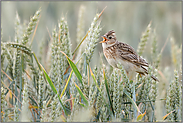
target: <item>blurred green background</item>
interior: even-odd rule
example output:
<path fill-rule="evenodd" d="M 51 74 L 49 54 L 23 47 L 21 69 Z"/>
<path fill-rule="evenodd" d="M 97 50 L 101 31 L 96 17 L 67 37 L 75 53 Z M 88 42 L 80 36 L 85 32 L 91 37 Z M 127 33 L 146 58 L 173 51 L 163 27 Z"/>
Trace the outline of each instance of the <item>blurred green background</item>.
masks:
<path fill-rule="evenodd" d="M 116 31 L 116 35 L 118 40 L 129 44 L 136 50 L 141 37 L 142 32 L 145 30 L 150 21 L 152 21 L 152 28 L 155 28 L 157 33 L 158 47 L 159 53 L 169 35 L 174 37 L 177 44 L 182 45 L 182 38 L 181 34 L 182 26 L 181 2 L 175 2 L 163 1 L 165 2 L 155 1 L 148 2 L 142 1 L 135 2 L 119 1 L 104 1 L 100 2 L 94 1 L 87 1 L 83 2 L 75 1 L 77 2 L 72 1 L 48 2 L 37 1 L 32 2 L 20 1 L 12 1 L 10 2 L 2 1 L 1 24 L 3 35 L 3 41 L 14 41 L 14 34 L 15 16 L 17 11 L 20 17 L 22 23 L 28 23 L 31 16 L 41 7 L 42 9 L 41 16 L 35 37 L 34 38 L 32 49 L 37 54 L 39 50 L 39 46 L 42 39 L 45 41 L 47 45 L 50 40 L 49 33 L 51 33 L 54 27 L 58 25 L 60 18 L 64 16 L 67 20 L 69 27 L 70 37 L 72 44 L 72 52 L 77 45 L 76 40 L 76 34 L 78 15 L 79 9 L 82 4 L 86 7 L 85 16 L 85 31 L 87 32 L 93 19 L 96 14 L 101 12 L 106 5 L 107 7 L 101 17 L 101 23 L 102 29 L 101 36 L 107 32 L 112 29 Z M 170 41 L 168 42 L 163 53 L 161 64 L 163 67 L 171 65 Z M 92 65 L 99 64 L 93 61 L 99 57 L 99 52 L 102 52 L 102 48 L 101 44 L 98 44 L 93 56 L 92 61 Z M 149 55 L 151 51 L 151 45 L 149 42 L 142 57 L 149 59 L 147 61 L 151 61 Z M 103 40 L 100 37 L 99 41 Z"/>

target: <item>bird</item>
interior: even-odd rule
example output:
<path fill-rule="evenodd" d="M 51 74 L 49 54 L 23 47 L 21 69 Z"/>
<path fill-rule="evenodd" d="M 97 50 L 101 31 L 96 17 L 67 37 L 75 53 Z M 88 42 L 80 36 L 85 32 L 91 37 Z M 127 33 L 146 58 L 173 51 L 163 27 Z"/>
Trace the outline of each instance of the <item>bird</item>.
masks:
<path fill-rule="evenodd" d="M 104 40 L 98 43 L 102 43 L 103 51 L 105 57 L 108 63 L 115 68 L 119 68 L 118 64 L 120 63 L 122 65 L 126 72 L 129 79 L 133 79 L 134 75 L 137 73 L 139 73 L 141 75 L 147 75 L 148 73 L 148 66 L 149 66 L 148 62 L 136 53 L 133 47 L 126 43 L 120 42 L 118 41 L 116 37 L 115 32 L 113 29 L 102 36 L 103 39 Z M 151 75 L 151 78 L 155 80 L 156 81 L 160 81 L 153 75 Z"/>

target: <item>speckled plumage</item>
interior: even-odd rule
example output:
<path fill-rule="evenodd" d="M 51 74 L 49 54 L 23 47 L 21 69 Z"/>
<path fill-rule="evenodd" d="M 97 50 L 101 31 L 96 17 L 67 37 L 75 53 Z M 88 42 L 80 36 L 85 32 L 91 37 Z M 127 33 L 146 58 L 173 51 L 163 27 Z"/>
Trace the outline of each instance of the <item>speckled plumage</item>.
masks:
<path fill-rule="evenodd" d="M 148 67 L 148 62 L 147 64 L 146 60 L 139 56 L 137 54 L 133 48 L 129 45 L 128 44 L 117 41 L 115 33 L 116 32 L 112 30 L 108 32 L 103 36 L 102 36 L 104 40 L 99 43 L 103 43 L 102 44 L 104 55 L 106 58 L 109 64 L 116 68 L 118 68 L 117 65 L 119 63 L 121 63 L 126 71 L 129 78 L 133 78 L 136 72 L 141 74 L 143 75 L 148 74 L 148 71 L 146 67 Z M 157 77 L 151 76 L 155 81 L 158 81 Z"/>

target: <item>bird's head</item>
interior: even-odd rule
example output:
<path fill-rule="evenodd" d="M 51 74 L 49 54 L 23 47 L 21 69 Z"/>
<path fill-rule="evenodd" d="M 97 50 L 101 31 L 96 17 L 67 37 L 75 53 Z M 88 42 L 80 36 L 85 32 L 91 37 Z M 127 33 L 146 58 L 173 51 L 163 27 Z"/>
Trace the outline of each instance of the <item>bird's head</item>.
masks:
<path fill-rule="evenodd" d="M 116 31 L 112 30 L 108 32 L 104 35 L 102 37 L 104 40 L 98 43 L 104 43 L 109 45 L 115 43 L 116 41 L 116 37 L 115 32 Z"/>

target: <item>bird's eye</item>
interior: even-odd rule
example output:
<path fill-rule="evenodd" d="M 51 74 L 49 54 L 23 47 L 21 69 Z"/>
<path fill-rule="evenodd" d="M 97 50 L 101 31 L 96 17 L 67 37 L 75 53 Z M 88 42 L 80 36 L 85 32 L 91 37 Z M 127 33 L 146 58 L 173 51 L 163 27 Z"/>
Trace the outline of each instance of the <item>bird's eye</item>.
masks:
<path fill-rule="evenodd" d="M 109 39 L 112 39 L 112 37 L 109 37 Z"/>

